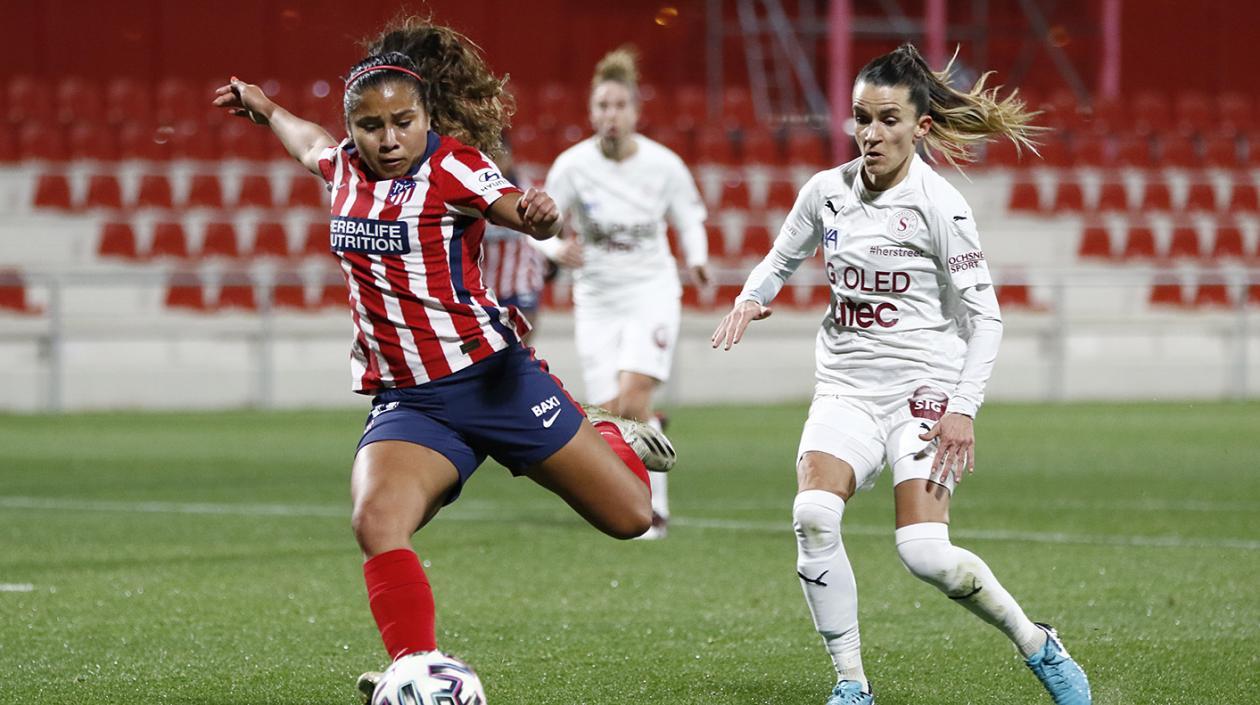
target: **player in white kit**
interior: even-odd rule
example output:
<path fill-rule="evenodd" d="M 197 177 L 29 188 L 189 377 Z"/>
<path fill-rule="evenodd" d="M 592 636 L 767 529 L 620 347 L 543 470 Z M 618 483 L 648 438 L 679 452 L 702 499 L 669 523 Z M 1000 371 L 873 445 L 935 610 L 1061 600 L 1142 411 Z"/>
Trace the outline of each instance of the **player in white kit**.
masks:
<path fill-rule="evenodd" d="M 893 469 L 897 550 L 905 568 L 1007 635 L 1059 705 L 1085 705 L 1091 702 L 1088 680 L 1049 626 L 1033 623 L 978 556 L 949 542 L 949 501 L 957 483 L 975 466 L 973 425 L 999 346 L 1003 326 L 973 214 L 963 197 L 915 153 L 920 140 L 953 163 L 968 161 L 971 146 L 991 136 L 1006 137 L 1029 149 L 1039 128 L 1028 125 L 1031 116 L 1014 96 L 1000 101 L 982 79 L 967 93 L 948 86 L 948 70 L 934 74 L 913 46 L 907 44 L 863 67 L 855 82 L 852 100 L 860 158 L 815 175 L 802 189 L 768 256 L 753 270 L 736 302 L 713 334 L 713 347 L 737 344 L 751 321 L 771 315 L 769 304 L 795 269 L 821 247 L 833 297 L 816 342 L 817 386 L 797 455 L 798 491 L 792 512 L 798 548 L 798 575 L 815 624 L 839 676 L 826 705 L 870 705 L 875 701 L 861 661 L 855 579 L 841 539 L 841 517 L 855 490 L 871 486 L 886 463 Z"/>
<path fill-rule="evenodd" d="M 673 225 L 681 242 L 690 276 L 699 284 L 708 283 L 707 240 L 703 226 L 707 213 L 690 172 L 680 158 L 668 148 L 637 133 L 639 97 L 634 53 L 624 48 L 607 54 L 596 67 L 590 100 L 590 118 L 596 134 L 560 154 L 549 171 L 545 186 L 569 221 L 578 237 L 533 243 L 559 264 L 574 269 L 575 338 L 589 401 L 618 415 L 660 426 L 653 410 L 653 392 L 669 378 L 680 321 L 681 284 L 666 234 L 667 223 Z M 664 538 L 669 514 L 665 473 L 652 473 L 654 527 L 643 538 Z"/>

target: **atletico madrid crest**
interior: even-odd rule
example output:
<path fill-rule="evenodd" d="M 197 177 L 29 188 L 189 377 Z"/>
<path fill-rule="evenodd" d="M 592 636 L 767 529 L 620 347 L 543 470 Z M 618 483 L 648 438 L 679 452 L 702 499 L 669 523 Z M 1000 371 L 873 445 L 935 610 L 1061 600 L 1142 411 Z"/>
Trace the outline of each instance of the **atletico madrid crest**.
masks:
<path fill-rule="evenodd" d="M 413 179 L 394 179 L 391 184 L 389 193 L 385 200 L 391 205 L 401 205 L 407 202 L 411 197 L 414 192 L 416 184 Z"/>

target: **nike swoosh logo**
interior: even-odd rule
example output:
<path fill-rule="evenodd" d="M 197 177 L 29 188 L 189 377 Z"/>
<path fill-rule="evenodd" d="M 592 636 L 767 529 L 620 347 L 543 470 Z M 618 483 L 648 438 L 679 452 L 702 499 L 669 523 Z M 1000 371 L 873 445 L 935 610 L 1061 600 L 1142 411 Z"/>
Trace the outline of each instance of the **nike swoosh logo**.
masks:
<path fill-rule="evenodd" d="M 967 219 L 966 218 L 966 216 L 953 216 L 953 220 L 955 221 L 959 221 Z"/>
<path fill-rule="evenodd" d="M 543 421 L 543 428 L 550 428 L 553 424 L 558 416 L 563 410 L 562 408 L 555 411 L 551 416 Z"/>

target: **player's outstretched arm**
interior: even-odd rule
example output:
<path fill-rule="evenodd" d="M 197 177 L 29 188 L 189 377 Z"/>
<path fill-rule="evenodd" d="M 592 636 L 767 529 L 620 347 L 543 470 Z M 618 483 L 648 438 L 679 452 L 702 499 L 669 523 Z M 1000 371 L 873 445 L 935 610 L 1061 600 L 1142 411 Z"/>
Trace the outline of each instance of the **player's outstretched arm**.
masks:
<path fill-rule="evenodd" d="M 716 349 L 720 346 L 725 350 L 729 350 L 742 339 L 745 331 L 751 322 L 769 317 L 772 313 L 772 309 L 755 301 L 745 300 L 736 303 L 732 309 L 720 322 L 711 339 L 712 347 Z"/>
<path fill-rule="evenodd" d="M 301 119 L 271 101 L 259 87 L 232 77 L 230 84 L 217 88 L 213 106 L 227 110 L 233 116 L 246 118 L 257 124 L 270 126 L 289 154 L 315 175 L 320 175 L 319 155 L 337 142 L 318 124 Z"/>
<path fill-rule="evenodd" d="M 493 223 L 520 231 L 538 240 L 545 240 L 553 237 L 561 232 L 563 223 L 558 206 L 548 194 L 535 188 L 530 188 L 522 194 L 510 193 L 496 200 L 487 211 L 487 217 Z"/>

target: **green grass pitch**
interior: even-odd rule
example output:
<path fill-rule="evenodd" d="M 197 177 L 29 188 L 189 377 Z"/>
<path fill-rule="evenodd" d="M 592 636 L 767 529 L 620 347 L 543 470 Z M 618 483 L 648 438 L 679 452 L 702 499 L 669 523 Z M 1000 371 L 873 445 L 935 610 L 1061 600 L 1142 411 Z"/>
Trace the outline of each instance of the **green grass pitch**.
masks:
<path fill-rule="evenodd" d="M 356 674 L 383 666 L 384 653 L 367 608 L 358 556 L 348 525 L 348 469 L 363 412 L 91 414 L 0 419 L 0 703 L 353 705 Z M 790 510 L 794 489 L 793 458 L 804 407 L 677 408 L 671 430 L 682 459 L 670 485 L 676 520 L 665 542 L 619 542 L 603 537 L 546 492 L 489 464 L 415 542 L 437 593 L 440 645 L 474 664 L 486 682 L 491 705 L 753 704 L 820 705 L 834 681 L 795 579 Z M 1260 403 L 1173 405 L 990 405 L 978 423 L 979 468 L 963 484 L 954 504 L 952 537 L 985 558 L 1033 619 L 1054 623 L 1090 675 L 1097 704 L 1260 703 Z M 857 497 L 845 517 L 845 542 L 858 576 L 865 660 L 881 705 L 1033 704 L 1050 702 L 1001 635 L 905 572 L 894 553 L 889 477 Z"/>

